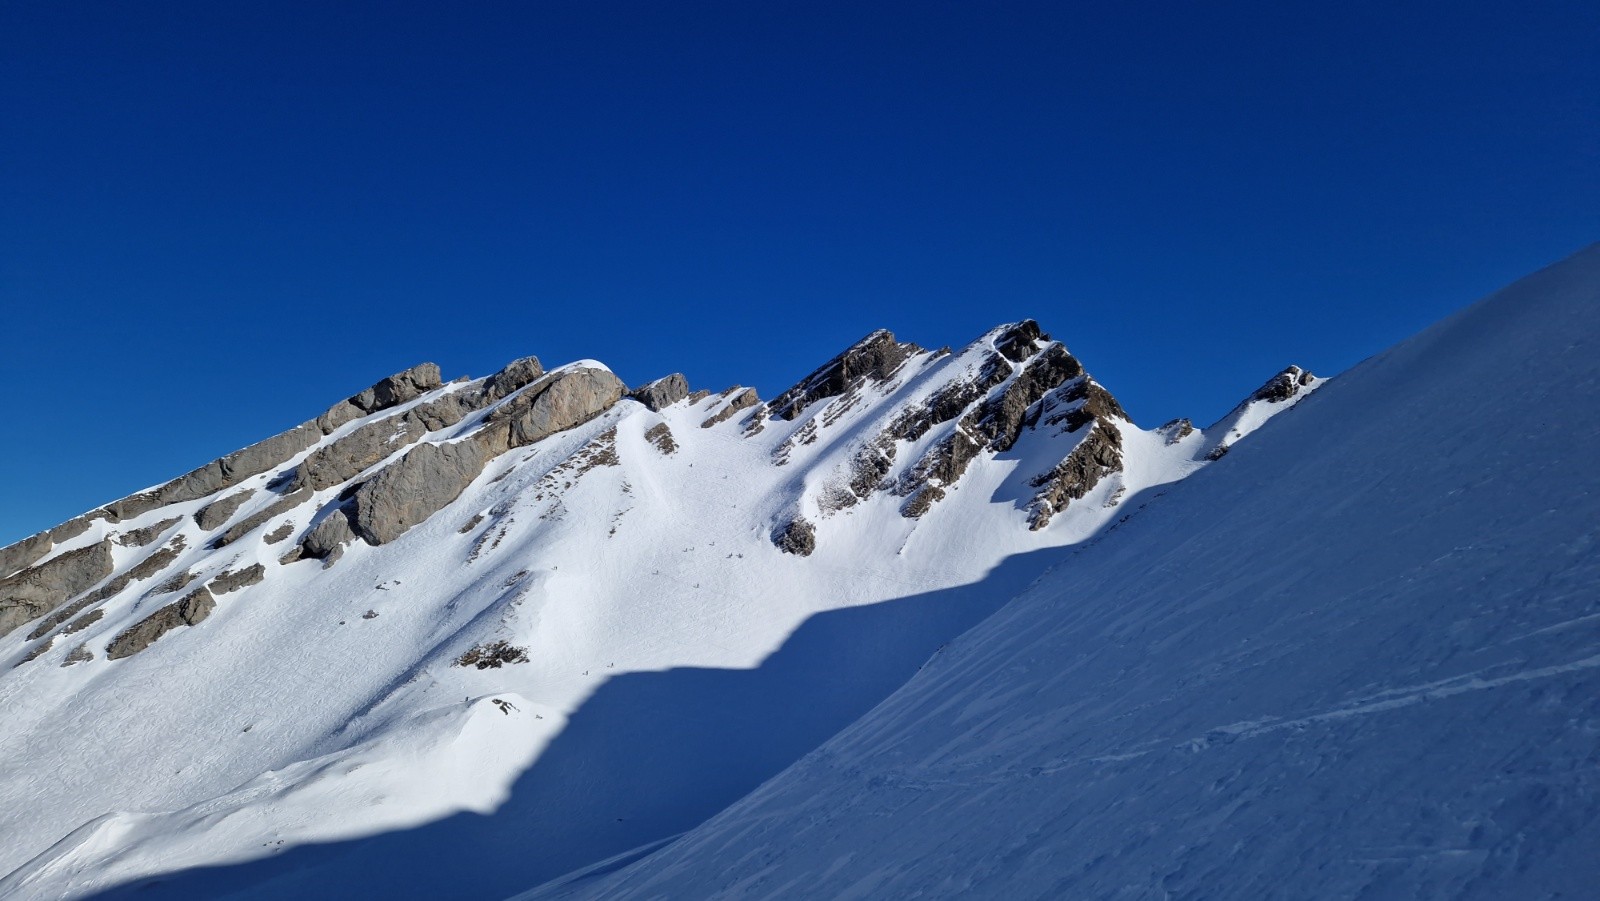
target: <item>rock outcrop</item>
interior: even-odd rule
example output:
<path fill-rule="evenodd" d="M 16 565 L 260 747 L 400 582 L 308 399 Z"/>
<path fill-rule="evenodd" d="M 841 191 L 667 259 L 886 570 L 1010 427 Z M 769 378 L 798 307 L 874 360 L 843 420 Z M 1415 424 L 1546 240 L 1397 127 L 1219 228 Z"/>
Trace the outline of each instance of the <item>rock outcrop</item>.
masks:
<path fill-rule="evenodd" d="M 68 605 L 58 609 L 40 621 L 29 635 L 30 640 L 39 638 L 83 610 L 108 600 L 121 592 L 133 583 L 154 577 L 177 559 L 187 545 L 182 535 L 177 535 L 167 544 L 112 579 Z"/>
<path fill-rule="evenodd" d="M 620 399 L 626 387 L 609 371 L 585 367 L 579 367 L 552 373 L 531 384 L 490 412 L 484 426 L 472 438 L 487 451 L 485 460 L 512 448 L 525 446 L 588 421 L 613 405 Z"/>
<path fill-rule="evenodd" d="M 255 489 L 245 489 L 225 496 L 198 510 L 194 516 L 195 522 L 203 529 L 209 531 L 222 527 L 255 493 Z"/>
<path fill-rule="evenodd" d="M 83 593 L 111 574 L 113 570 L 111 541 L 107 539 L 92 545 L 58 555 L 30 569 L 23 570 L 0 581 L 0 635 L 5 635 L 23 624 L 50 612 L 77 595 Z"/>
<path fill-rule="evenodd" d="M 1032 531 L 1042 529 L 1073 500 L 1081 499 L 1105 477 L 1122 471 L 1123 463 L 1121 432 L 1110 421 L 1097 420 L 1078 444 L 1065 458 L 1048 472 L 1031 480 L 1030 485 L 1038 490 L 1030 506 L 1029 526 Z"/>
<path fill-rule="evenodd" d="M 6 547 L 0 550 L 0 577 L 8 576 L 42 559 L 54 547 L 54 542 L 49 532 L 41 532 Z"/>
<path fill-rule="evenodd" d="M 782 552 L 804 557 L 814 552 L 816 545 L 816 535 L 814 525 L 802 517 L 796 516 L 776 528 L 772 535 L 773 544 Z"/>
<path fill-rule="evenodd" d="M 664 455 L 672 455 L 679 449 L 670 428 L 664 421 L 647 429 L 643 437 Z"/>
<path fill-rule="evenodd" d="M 351 405 L 368 414 L 384 410 L 415 399 L 425 393 L 442 386 L 440 370 L 436 364 L 427 362 L 383 379 L 348 400 Z"/>
<path fill-rule="evenodd" d="M 369 544 L 380 545 L 395 539 L 455 499 L 481 472 L 488 458 L 479 444 L 471 440 L 445 444 L 421 444 L 383 470 L 355 491 L 351 499 L 351 524 L 354 532 Z"/>
<path fill-rule="evenodd" d="M 1300 393 L 1301 389 L 1313 383 L 1315 379 L 1314 374 L 1291 365 L 1276 375 L 1250 396 L 1249 400 L 1273 403 L 1280 403 L 1289 399 Z"/>
<path fill-rule="evenodd" d="M 657 412 L 672 404 L 689 397 L 689 388 L 685 377 L 680 373 L 674 373 L 631 390 L 627 396 L 643 404 L 649 409 Z"/>
<path fill-rule="evenodd" d="M 346 507 L 340 507 L 335 509 L 307 533 L 300 546 L 300 558 L 322 559 L 331 565 L 343 552 L 343 548 L 356 538 Z"/>
<path fill-rule="evenodd" d="M 526 386 L 544 374 L 543 368 L 539 360 L 532 355 L 512 362 L 486 379 L 479 393 L 484 399 L 482 406 L 499 401 Z"/>
<path fill-rule="evenodd" d="M 1029 320 L 995 336 L 996 357 L 987 360 L 974 384 L 995 383 L 982 391 L 988 397 L 961 417 L 958 427 L 928 450 L 902 481 L 898 491 L 913 498 L 902 507 L 902 514 L 913 517 L 921 515 L 963 476 L 973 459 L 986 450 L 997 453 L 1011 449 L 1024 429 L 1034 427 L 1047 412 L 1054 411 L 1047 425 L 1061 425 L 1068 433 L 1111 416 L 1126 417 L 1118 403 L 1088 377 L 1080 363 L 1061 344 L 1051 343 L 1035 353 L 997 396 L 991 390 L 1006 380 L 1007 361 L 1011 359 L 1001 348 L 1017 354 L 1049 339 Z M 909 421 L 905 434 L 913 434 L 926 423 L 938 421 L 934 415 Z M 952 401 L 972 395 L 972 389 L 952 385 Z"/>
<path fill-rule="evenodd" d="M 710 428 L 730 419 L 741 411 L 756 406 L 761 402 L 755 389 L 735 386 L 723 392 L 722 396 L 726 400 L 700 424 L 702 428 Z"/>
<path fill-rule="evenodd" d="M 107 657 L 112 660 L 125 658 L 145 649 L 173 629 L 183 626 L 192 626 L 206 619 L 215 608 L 215 599 L 207 588 L 201 587 L 177 601 L 162 608 L 115 637 L 107 646 Z"/>
<path fill-rule="evenodd" d="M 210 545 L 213 548 L 221 548 L 236 542 L 241 538 L 273 519 L 295 508 L 311 499 L 314 493 L 309 487 L 300 487 L 280 497 L 269 505 L 234 524 L 213 539 Z"/>
<path fill-rule="evenodd" d="M 865 337 L 781 394 L 769 404 L 770 414 L 775 419 L 792 420 L 810 406 L 823 399 L 838 396 L 866 379 L 881 381 L 888 378 L 913 354 L 922 350 L 914 344 L 898 342 L 888 330 L 878 330 Z"/>
<path fill-rule="evenodd" d="M 124 520 L 165 505 L 195 500 L 208 496 L 282 464 L 319 441 L 323 434 L 314 422 L 305 424 L 211 462 L 155 489 L 120 500 L 105 507 L 116 520 Z"/>
<path fill-rule="evenodd" d="M 206 587 L 213 595 L 229 593 L 244 587 L 260 583 L 265 577 L 265 568 L 260 562 L 238 570 L 221 572 L 208 583 Z"/>

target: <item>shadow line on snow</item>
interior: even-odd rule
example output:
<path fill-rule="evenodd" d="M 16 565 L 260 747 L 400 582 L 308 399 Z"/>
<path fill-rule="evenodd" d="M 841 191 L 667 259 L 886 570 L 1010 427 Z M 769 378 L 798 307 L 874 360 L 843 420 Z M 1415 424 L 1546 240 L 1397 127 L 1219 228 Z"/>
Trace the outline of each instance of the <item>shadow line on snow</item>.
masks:
<path fill-rule="evenodd" d="M 934 652 L 993 613 L 1047 570 L 1095 540 L 1086 542 L 1012 555 L 978 582 L 810 616 L 755 669 L 684 668 L 618 675 L 601 684 L 534 763 L 516 779 L 507 799 L 491 816 L 464 811 L 419 826 L 336 842 L 301 845 L 256 861 L 198 868 L 139 878 L 98 893 L 97 900 L 217 897 L 507 897 L 649 844 L 661 847 L 755 789 L 876 706 L 913 676 Z M 1124 506 L 1134 512 L 1146 499 L 1143 492 Z"/>

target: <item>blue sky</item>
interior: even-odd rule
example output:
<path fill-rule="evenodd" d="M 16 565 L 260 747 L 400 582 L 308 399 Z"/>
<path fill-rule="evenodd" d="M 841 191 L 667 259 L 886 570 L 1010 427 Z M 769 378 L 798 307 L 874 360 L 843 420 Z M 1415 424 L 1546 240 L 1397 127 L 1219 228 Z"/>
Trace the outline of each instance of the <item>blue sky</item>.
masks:
<path fill-rule="evenodd" d="M 632 384 L 679 369 L 699 388 L 750 383 L 769 396 L 876 326 L 929 346 L 963 343 L 995 323 L 1032 316 L 1069 345 L 1144 425 L 1183 415 L 1209 422 L 1287 362 L 1335 373 L 1506 282 L 1600 238 L 1600 14 L 1593 2 L 1503 4 L 602 2 L 142 4 L 15 0 L 0 7 L 0 276 L 9 407 L 0 436 L 0 543 L 18 538 L 300 422 L 385 374 L 430 359 L 451 375 L 483 375 L 529 352 L 551 364 L 598 357 Z"/>

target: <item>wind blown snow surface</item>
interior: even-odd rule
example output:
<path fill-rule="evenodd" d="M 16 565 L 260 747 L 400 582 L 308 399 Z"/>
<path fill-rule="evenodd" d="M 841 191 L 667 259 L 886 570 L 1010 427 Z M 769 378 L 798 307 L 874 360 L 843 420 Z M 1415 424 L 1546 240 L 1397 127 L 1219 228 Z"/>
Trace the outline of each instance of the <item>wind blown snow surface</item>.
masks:
<path fill-rule="evenodd" d="M 1055 426 L 1028 427 L 1004 453 L 984 452 L 920 519 L 902 515 L 903 498 L 883 490 L 839 507 L 865 443 L 949 385 L 993 369 L 999 329 L 960 352 L 913 352 L 891 376 L 818 401 L 793 419 L 717 418 L 731 394 L 684 399 L 657 412 L 625 399 L 589 422 L 498 457 L 456 500 L 387 545 L 351 544 L 335 563 L 285 562 L 260 533 L 304 534 L 330 512 L 347 485 L 334 485 L 221 549 L 191 515 L 214 498 L 167 505 L 121 522 L 96 521 L 54 553 L 112 540 L 119 574 L 143 553 L 119 543 L 132 530 L 154 528 L 177 554 L 160 574 L 117 593 L 55 636 L 33 639 L 25 625 L 0 641 L 0 897 L 499 897 L 690 829 L 757 787 L 890 695 L 941 645 L 982 620 L 1080 542 L 1147 503 L 1165 486 L 1202 469 L 1213 439 L 1200 431 L 1142 430 L 1119 419 L 1124 467 L 1030 531 L 1028 478 L 1053 467 L 1079 438 Z M 213 614 L 124 659 L 105 660 L 107 642 L 172 597 L 147 587 L 188 571 L 198 582 L 259 563 L 263 581 L 220 596 Z M 264 509 L 306 456 L 409 408 L 404 405 L 351 421 L 290 460 L 235 487 L 257 491 L 236 518 Z M 778 551 L 773 526 L 799 514 L 816 524 L 817 550 L 805 558 Z M 527 662 L 486 669 L 453 665 L 472 646 L 499 640 L 526 649 Z M 957 419 L 895 445 L 895 466 L 908 469 Z M 483 410 L 420 441 L 457 442 L 489 414 Z M 1008 352 L 1035 359 L 1060 346 L 1042 338 Z M 414 407 L 479 384 L 452 382 L 415 399 Z M 1063 385 L 1053 409 L 1071 411 Z"/>
<path fill-rule="evenodd" d="M 897 693 L 792 768 L 681 838 L 552 883 L 526 897 L 660 897 L 1361 898 L 1593 898 L 1600 890 L 1600 340 L 1600 247 L 1592 247 L 1491 297 L 1331 382 L 1289 415 L 1074 556 L 939 654 Z"/>

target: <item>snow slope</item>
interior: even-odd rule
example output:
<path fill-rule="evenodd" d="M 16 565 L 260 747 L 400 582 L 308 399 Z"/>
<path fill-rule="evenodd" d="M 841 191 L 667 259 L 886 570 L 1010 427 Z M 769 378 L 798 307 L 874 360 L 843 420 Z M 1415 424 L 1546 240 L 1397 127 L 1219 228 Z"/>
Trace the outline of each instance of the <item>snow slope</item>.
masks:
<path fill-rule="evenodd" d="M 1336 379 L 1268 429 L 1071 557 L 998 612 L 940 652 L 901 690 L 800 762 L 681 838 L 555 881 L 525 897 L 755 897 L 1236 898 L 1595 898 L 1600 876 L 1600 419 L 1600 244 L 1502 291 Z"/>
<path fill-rule="evenodd" d="M 1048 366 L 1070 374 L 1061 345 L 1013 326 L 995 330 L 957 353 L 922 351 L 874 334 L 851 352 L 888 354 L 879 374 L 834 387 L 826 367 L 785 396 L 788 419 L 764 407 L 734 410 L 737 392 L 687 398 L 656 411 L 624 398 L 585 423 L 496 457 L 459 497 L 388 544 L 351 543 L 327 565 L 282 554 L 339 514 L 342 497 L 406 456 L 401 416 L 483 389 L 485 381 L 451 383 L 338 426 L 286 461 L 209 497 L 161 506 L 119 521 L 96 518 L 46 559 L 111 540 L 116 574 L 135 572 L 157 547 L 175 549 L 160 571 L 117 589 L 65 626 L 25 624 L 0 641 L 0 897 L 57 898 L 129 893 L 142 897 L 501 896 L 694 827 L 821 743 L 900 686 L 935 649 L 988 615 L 1079 542 L 1148 501 L 1156 489 L 1205 467 L 1206 433 L 1136 429 L 1084 374 L 1069 378 L 1028 405 L 1014 445 L 979 451 L 963 473 L 927 476 L 943 449 L 994 422 L 977 416 Z M 211 585 L 259 564 L 262 581 L 216 596 L 215 612 L 122 659 L 105 659 L 114 639 L 176 597 L 165 585 L 184 571 Z M 1072 417 L 1094 403 L 1120 438 L 1121 466 L 1040 521 L 1036 485 L 1087 439 Z M 276 513 L 298 466 L 364 429 L 393 427 L 392 454 Z M 222 548 L 195 515 L 237 489 L 256 489 L 231 522 L 262 512 L 262 523 Z M 417 446 L 465 444 L 517 395 L 421 436 Z M 469 649 L 497 640 L 525 649 L 527 662 L 486 669 L 454 665 Z M 773 533 L 800 518 L 814 525 L 816 548 L 808 557 L 780 552 Z M 909 516 L 907 491 L 934 488 L 941 499 Z M 604 371 L 584 360 L 553 375 Z"/>

